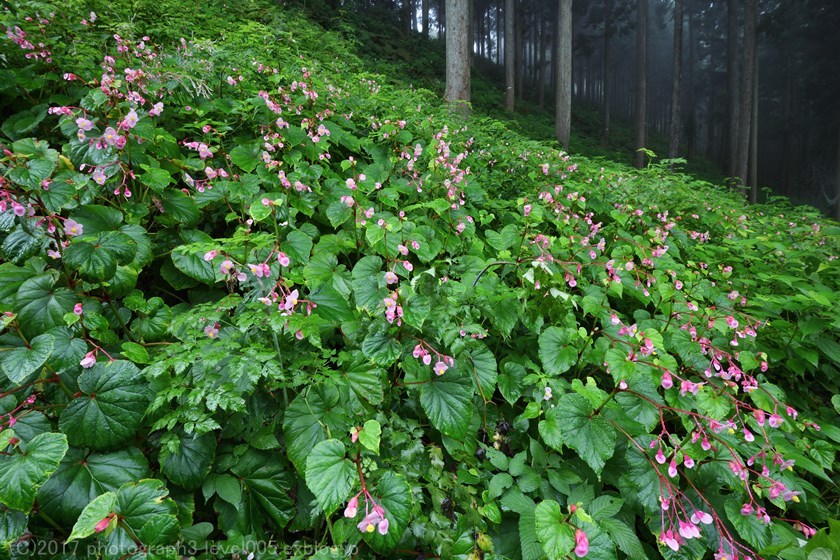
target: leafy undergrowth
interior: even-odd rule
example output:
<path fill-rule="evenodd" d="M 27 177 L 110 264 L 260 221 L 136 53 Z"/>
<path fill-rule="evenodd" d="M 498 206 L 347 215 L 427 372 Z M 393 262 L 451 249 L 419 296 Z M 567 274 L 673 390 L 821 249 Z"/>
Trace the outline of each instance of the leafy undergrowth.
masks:
<path fill-rule="evenodd" d="M 832 480 L 837 445 L 840 280 L 838 226 L 811 212 L 779 205 L 748 208 L 728 191 L 654 166 L 640 172 L 607 162 L 568 157 L 479 114 L 461 123 L 428 91 L 399 89 L 367 70 L 342 38 L 268 2 L 208 3 L 200 14 L 173 0 L 135 2 L 135 14 L 101 3 L 62 2 L 61 10 L 26 3 L 2 14 L 8 30 L 2 71 L 5 150 L 0 163 L 0 303 L 1 309 L 0 547 L 6 557 L 103 558 L 338 558 L 759 558 L 829 558 L 837 554 L 838 492 Z"/>

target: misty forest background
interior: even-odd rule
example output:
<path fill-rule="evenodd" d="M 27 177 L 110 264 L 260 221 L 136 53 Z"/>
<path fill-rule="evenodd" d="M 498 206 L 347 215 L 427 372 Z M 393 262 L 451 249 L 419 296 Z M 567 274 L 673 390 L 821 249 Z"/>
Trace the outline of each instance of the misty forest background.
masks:
<path fill-rule="evenodd" d="M 557 11 L 567 4 L 571 12 L 571 91 L 573 102 L 571 152 L 643 163 L 642 157 L 633 153 L 642 146 L 653 150 L 657 156 L 688 159 L 687 170 L 715 182 L 743 187 L 752 200 L 780 195 L 840 218 L 840 104 L 837 100 L 840 89 L 840 4 L 830 0 L 785 1 L 781 0 L 456 0 L 450 9 L 468 10 L 473 103 L 485 110 L 513 106 L 505 97 L 505 70 L 509 61 L 517 114 L 526 121 L 528 132 L 540 134 L 540 122 L 535 117 L 554 110 L 558 77 L 556 52 L 562 48 L 564 23 Z M 400 49 L 373 33 L 368 46 L 371 56 L 410 62 L 417 75 L 411 77 L 428 86 L 444 80 L 443 57 L 429 54 L 445 47 L 447 1 L 438 0 L 310 0 L 298 2 L 324 18 L 321 23 L 339 25 L 350 17 L 376 17 L 400 27 L 416 40 L 431 39 L 429 45 L 408 42 Z"/>

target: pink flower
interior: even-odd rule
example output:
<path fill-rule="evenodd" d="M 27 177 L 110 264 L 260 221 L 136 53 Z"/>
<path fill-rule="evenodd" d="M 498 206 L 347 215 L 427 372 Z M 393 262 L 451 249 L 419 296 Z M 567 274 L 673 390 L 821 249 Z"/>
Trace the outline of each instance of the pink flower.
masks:
<path fill-rule="evenodd" d="M 378 506 L 374 506 L 373 510 L 365 516 L 361 522 L 357 526 L 360 531 L 364 533 L 372 533 L 381 523 L 385 518 L 383 509 Z M 386 522 L 385 527 L 385 533 L 380 532 L 383 534 L 387 533 L 388 526 Z"/>
<path fill-rule="evenodd" d="M 290 264 L 290 260 L 288 256 L 283 252 L 279 252 L 277 258 L 279 264 L 283 267 L 288 267 Z"/>
<path fill-rule="evenodd" d="M 231 274 L 234 269 L 234 265 L 232 261 L 226 260 L 221 263 L 220 268 L 220 272 L 225 275 Z"/>
<path fill-rule="evenodd" d="M 96 358 L 95 351 L 91 351 L 86 354 L 80 362 L 81 367 L 86 368 L 84 369 L 91 368 L 96 362 Z"/>
<path fill-rule="evenodd" d="M 666 460 L 666 458 L 661 448 L 660 447 L 655 455 L 655 460 L 660 464 L 664 464 Z"/>
<path fill-rule="evenodd" d="M 217 255 L 217 251 L 216 250 L 212 250 L 207 252 L 206 252 L 203 257 L 204 260 L 208 262 L 213 260 Z"/>
<path fill-rule="evenodd" d="M 74 314 L 79 316 L 83 314 L 83 307 L 82 303 L 76 303 L 73 310 Z"/>
<path fill-rule="evenodd" d="M 769 423 L 770 427 L 776 428 L 780 426 L 783 422 L 783 418 L 779 415 L 774 413 L 770 416 L 768 420 L 768 425 Z"/>
<path fill-rule="evenodd" d="M 740 511 L 741 515 L 749 515 L 753 512 L 753 508 L 751 504 L 747 503 L 744 503 Z"/>
<path fill-rule="evenodd" d="M 214 154 L 212 152 L 206 144 L 200 143 L 198 147 L 199 157 L 203 160 L 209 157 L 212 158 Z"/>
<path fill-rule="evenodd" d="M 64 224 L 65 234 L 69 236 L 77 236 L 82 234 L 84 229 L 83 225 L 71 219 L 67 219 Z"/>
<path fill-rule="evenodd" d="M 437 361 L 434 367 L 434 373 L 439 376 L 443 375 L 446 371 L 447 371 L 448 367 L 443 361 Z"/>
<path fill-rule="evenodd" d="M 352 498 L 348 503 L 344 511 L 344 516 L 347 518 L 353 518 L 357 515 L 358 505 L 358 495 Z"/>
<path fill-rule="evenodd" d="M 532 205 L 530 204 L 525 204 L 523 208 L 524 214 L 525 217 L 529 216 L 532 210 Z"/>
<path fill-rule="evenodd" d="M 95 532 L 99 533 L 105 530 L 109 526 L 111 521 L 114 517 L 113 514 L 109 514 L 109 515 L 105 517 L 98 521 L 94 528 Z"/>
<path fill-rule="evenodd" d="M 380 535 L 386 535 L 388 531 L 389 526 L 389 522 L 387 518 L 383 517 L 383 518 L 379 523 L 377 528 Z"/>
<path fill-rule="evenodd" d="M 676 462 L 673 458 L 669 464 L 668 471 L 669 476 L 672 478 L 676 477 L 678 473 L 677 468 L 677 464 Z"/>
<path fill-rule="evenodd" d="M 398 250 L 401 255 L 406 256 L 407 256 L 409 252 L 408 247 L 402 244 L 398 244 Z"/>
<path fill-rule="evenodd" d="M 684 539 L 699 538 L 700 536 L 700 532 L 698 526 L 691 522 L 685 522 L 681 520 L 679 522 L 679 533 Z"/>
<path fill-rule="evenodd" d="M 671 372 L 665 371 L 662 378 L 661 382 L 661 386 L 665 389 L 669 389 L 673 387 L 673 380 L 670 374 L 670 373 Z"/>
<path fill-rule="evenodd" d="M 122 122 L 121 127 L 126 130 L 133 129 L 136 125 L 139 119 L 138 115 L 134 109 L 131 109 L 126 116 Z"/>
<path fill-rule="evenodd" d="M 707 525 L 713 523 L 713 517 L 709 514 L 703 511 L 697 510 L 692 514 L 691 518 L 691 522 L 696 525 L 700 523 Z"/>
<path fill-rule="evenodd" d="M 159 116 L 162 112 L 164 105 L 162 102 L 159 102 L 154 105 L 152 109 L 149 110 L 149 115 L 152 116 Z"/>
<path fill-rule="evenodd" d="M 398 278 L 396 274 L 391 271 L 387 271 L 384 276 L 386 284 L 390 285 L 398 282 Z"/>
<path fill-rule="evenodd" d="M 88 119 L 83 117 L 78 117 L 75 122 L 79 129 L 85 131 L 90 131 L 94 126 L 92 121 Z"/>
<path fill-rule="evenodd" d="M 103 134 L 102 140 L 103 139 L 106 145 L 112 146 L 116 145 L 119 136 L 116 130 L 112 127 L 107 127 Z"/>
<path fill-rule="evenodd" d="M 94 182 L 100 185 L 105 185 L 103 184 L 108 180 L 102 168 L 97 167 L 92 174 L 92 178 Z"/>
<path fill-rule="evenodd" d="M 662 542 L 674 551 L 678 551 L 680 547 L 675 535 L 671 529 L 662 534 L 661 538 Z"/>
<path fill-rule="evenodd" d="M 574 552 L 577 557 L 585 557 L 588 553 L 589 547 L 588 538 L 585 532 L 580 529 L 576 529 L 575 534 L 575 547 Z"/>
<path fill-rule="evenodd" d="M 292 311 L 299 301 L 299 292 L 296 288 L 286 297 L 282 305 L 284 311 Z"/>
<path fill-rule="evenodd" d="M 209 325 L 204 328 L 204 332 L 206 336 L 212 339 L 216 337 L 219 333 L 219 329 L 217 328 L 216 324 L 212 324 L 214 325 Z"/>

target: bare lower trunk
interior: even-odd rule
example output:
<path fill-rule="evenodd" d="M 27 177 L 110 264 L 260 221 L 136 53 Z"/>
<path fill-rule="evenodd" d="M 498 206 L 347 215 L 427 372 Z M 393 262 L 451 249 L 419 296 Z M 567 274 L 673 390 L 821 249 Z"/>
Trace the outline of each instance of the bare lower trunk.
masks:
<path fill-rule="evenodd" d="M 468 37 L 469 19 L 468 0 L 446 0 L 446 12 L 447 16 L 446 29 L 446 88 L 444 96 L 446 101 L 457 104 L 459 112 L 469 114 L 470 88 L 469 47 Z"/>
<path fill-rule="evenodd" d="M 757 56 L 754 62 L 754 78 L 752 92 L 752 109 L 750 133 L 749 179 L 750 191 L 750 199 L 754 204 L 758 199 L 758 163 L 757 159 L 758 155 L 758 84 L 759 74 L 758 61 Z"/>
<path fill-rule="evenodd" d="M 838 146 L 837 151 L 836 172 L 835 195 L 835 203 L 834 216 L 835 220 L 840 221 L 840 133 L 838 133 Z"/>
<path fill-rule="evenodd" d="M 568 148 L 571 128 L 572 62 L 572 0 L 558 0 L 558 50 L 557 54 L 558 74 L 558 86 L 556 92 L 556 135 L 560 143 L 564 148 Z"/>
<path fill-rule="evenodd" d="M 635 147 L 636 151 L 635 164 L 638 169 L 644 167 L 645 161 L 645 155 L 641 150 L 645 148 L 646 142 L 646 124 L 647 85 L 646 74 L 647 70 L 646 57 L 647 17 L 648 0 L 637 0 L 636 42 L 636 80 L 635 103 Z"/>
<path fill-rule="evenodd" d="M 673 158 L 678 157 L 681 137 L 682 133 L 681 112 L 682 96 L 682 39 L 683 19 L 682 0 L 675 0 L 674 13 L 674 40 L 672 97 L 671 98 L 670 133 L 670 139 L 668 157 Z"/>
<path fill-rule="evenodd" d="M 544 108 L 545 104 L 545 89 L 546 41 L 547 30 L 546 17 L 542 17 L 540 26 L 539 49 L 538 62 L 539 66 L 538 71 L 538 103 L 539 107 Z"/>
<path fill-rule="evenodd" d="M 605 0 L 605 16 L 604 39 L 603 62 L 603 116 L 602 145 L 607 148 L 609 144 L 610 114 L 610 101 L 611 89 L 609 60 L 610 62 L 610 36 L 612 32 L 612 0 Z"/>
<path fill-rule="evenodd" d="M 747 0 L 744 31 L 744 66 L 742 72 L 740 113 L 739 126 L 736 175 L 741 185 L 746 185 L 749 162 L 749 143 L 751 128 L 751 118 L 753 99 L 753 83 L 756 52 L 756 36 L 757 0 Z M 754 202 L 751 192 L 750 201 Z"/>
<path fill-rule="evenodd" d="M 505 83 L 506 87 L 505 102 L 505 106 L 507 111 L 513 112 L 515 104 L 515 49 L 516 45 L 515 36 L 515 15 L 514 0 L 505 0 L 505 26 L 504 37 Z"/>
<path fill-rule="evenodd" d="M 738 51 L 738 21 L 736 0 L 728 0 L 727 7 L 728 11 L 727 36 L 727 65 L 728 87 L 728 128 L 726 142 L 726 158 L 727 172 L 730 177 L 735 177 L 737 173 L 737 147 L 739 135 L 739 74 Z"/>

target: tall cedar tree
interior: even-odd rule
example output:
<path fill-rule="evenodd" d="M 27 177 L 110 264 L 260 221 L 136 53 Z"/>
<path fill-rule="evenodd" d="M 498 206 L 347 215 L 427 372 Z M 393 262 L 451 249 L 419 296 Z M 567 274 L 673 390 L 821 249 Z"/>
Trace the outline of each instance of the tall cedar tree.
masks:
<path fill-rule="evenodd" d="M 682 95 L 682 60 L 683 42 L 682 38 L 683 32 L 683 5 L 682 0 L 675 0 L 674 9 L 674 35 L 673 74 L 670 121 L 670 137 L 668 158 L 678 158 L 682 131 L 681 113 Z"/>
<path fill-rule="evenodd" d="M 559 142 L 564 148 L 568 148 L 571 126 L 572 67 L 572 0 L 558 0 L 558 35 L 557 70 L 558 82 L 556 90 L 556 135 Z"/>
<path fill-rule="evenodd" d="M 737 177 L 741 185 L 746 185 L 748 172 L 749 158 L 749 147 L 753 101 L 754 76 L 756 61 L 756 50 L 757 36 L 756 32 L 757 16 L 757 0 L 747 0 L 744 30 L 744 59 L 741 84 L 740 101 L 740 117 L 737 150 Z M 756 202 L 757 196 L 757 190 L 750 189 L 750 202 Z"/>
<path fill-rule="evenodd" d="M 637 0 L 636 42 L 636 71 L 635 106 L 635 147 L 636 151 L 635 164 L 638 169 L 644 167 L 645 161 L 645 154 L 641 151 L 645 146 L 646 142 L 647 96 L 647 64 L 646 60 L 647 52 L 647 28 L 648 0 Z"/>
<path fill-rule="evenodd" d="M 446 101 L 459 104 L 458 110 L 465 114 L 469 114 L 470 88 L 470 70 L 469 61 L 470 57 L 469 38 L 469 0 L 446 0 L 445 4 L 446 14 L 446 85 L 444 97 Z"/>
<path fill-rule="evenodd" d="M 515 33 L 514 29 L 515 25 L 515 4 L 514 0 L 505 0 L 505 20 L 504 43 L 505 79 L 505 106 L 507 111 L 513 112 L 515 107 Z"/>

